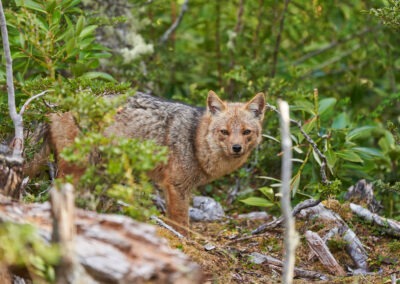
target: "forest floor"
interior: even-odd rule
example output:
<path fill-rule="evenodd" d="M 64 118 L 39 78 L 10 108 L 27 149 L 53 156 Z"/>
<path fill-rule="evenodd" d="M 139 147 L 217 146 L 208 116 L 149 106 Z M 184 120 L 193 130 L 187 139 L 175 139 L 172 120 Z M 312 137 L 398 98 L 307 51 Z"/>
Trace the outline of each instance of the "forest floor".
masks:
<path fill-rule="evenodd" d="M 183 241 L 179 239 L 166 229 L 159 228 L 159 235 L 168 239 L 171 247 L 179 249 L 189 256 L 202 267 L 205 275 L 204 283 L 280 283 L 281 276 L 280 272 L 270 267 L 267 263 L 255 264 L 250 261 L 249 254 L 256 252 L 283 260 L 283 240 L 284 230 L 280 227 L 269 230 L 260 235 L 242 240 L 238 240 L 248 235 L 257 227 L 269 220 L 254 220 L 229 218 L 219 222 L 201 222 L 192 224 L 192 232 L 190 241 Z M 383 234 L 375 227 L 367 223 L 351 213 L 348 204 L 340 204 L 336 201 L 323 202 L 325 206 L 339 214 L 360 239 L 368 255 L 369 275 L 364 275 L 339 277 L 331 274 L 319 261 L 316 256 L 310 258 L 310 250 L 304 236 L 306 229 L 322 234 L 325 230 L 325 224 L 311 220 L 296 220 L 296 228 L 300 236 L 300 242 L 296 252 L 296 267 L 320 273 L 330 278 L 325 280 L 297 278 L 293 283 L 393 283 L 390 276 L 394 273 L 400 274 L 400 240 Z M 350 272 L 354 267 L 354 263 L 345 250 L 345 242 L 338 240 L 331 240 L 327 244 L 334 257 L 346 272 Z"/>

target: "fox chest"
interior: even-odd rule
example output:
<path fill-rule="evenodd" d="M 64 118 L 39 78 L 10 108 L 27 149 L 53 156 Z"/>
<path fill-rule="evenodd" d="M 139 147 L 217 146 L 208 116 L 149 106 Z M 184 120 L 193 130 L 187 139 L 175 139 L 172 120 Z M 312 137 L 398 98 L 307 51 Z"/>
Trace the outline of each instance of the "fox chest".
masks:
<path fill-rule="evenodd" d="M 246 161 L 247 157 L 234 158 L 218 157 L 212 157 L 212 156 L 203 160 L 201 167 L 203 168 L 203 172 L 201 176 L 201 184 L 199 185 L 205 184 L 224 176 L 233 172 L 242 166 Z"/>

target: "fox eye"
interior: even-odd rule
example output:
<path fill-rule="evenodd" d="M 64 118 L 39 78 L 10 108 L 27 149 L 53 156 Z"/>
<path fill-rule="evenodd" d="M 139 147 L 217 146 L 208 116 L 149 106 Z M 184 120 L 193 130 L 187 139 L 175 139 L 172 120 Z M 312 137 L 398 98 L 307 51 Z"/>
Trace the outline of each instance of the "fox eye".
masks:
<path fill-rule="evenodd" d="M 247 129 L 243 131 L 243 135 L 249 135 L 251 132 L 251 130 Z"/>
<path fill-rule="evenodd" d="M 223 129 L 219 131 L 221 132 L 220 133 L 224 135 L 229 135 L 229 131 L 224 129 Z"/>

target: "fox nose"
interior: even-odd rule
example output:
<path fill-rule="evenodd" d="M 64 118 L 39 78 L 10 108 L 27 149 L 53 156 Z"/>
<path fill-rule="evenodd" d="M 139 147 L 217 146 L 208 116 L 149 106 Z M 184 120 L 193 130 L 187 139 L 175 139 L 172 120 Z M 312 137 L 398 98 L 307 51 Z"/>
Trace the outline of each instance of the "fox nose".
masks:
<path fill-rule="evenodd" d="M 234 144 L 232 147 L 233 152 L 237 153 L 241 152 L 242 148 L 242 146 L 238 144 Z"/>

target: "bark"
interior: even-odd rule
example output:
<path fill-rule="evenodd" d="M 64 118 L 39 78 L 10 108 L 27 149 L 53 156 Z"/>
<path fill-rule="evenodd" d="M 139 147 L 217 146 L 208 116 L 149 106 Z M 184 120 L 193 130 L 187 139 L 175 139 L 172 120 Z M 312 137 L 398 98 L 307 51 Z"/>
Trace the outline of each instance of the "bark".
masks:
<path fill-rule="evenodd" d="M 0 193 L 15 199 L 19 199 L 21 195 L 22 186 L 23 178 L 22 180 L 23 174 L 23 166 L 24 160 L 20 157 L 5 156 L 0 153 Z"/>
<path fill-rule="evenodd" d="M 398 221 L 382 217 L 357 204 L 352 203 L 351 202 L 350 207 L 353 213 L 362 218 L 366 220 L 376 226 L 383 231 L 388 234 L 396 237 L 400 237 L 400 222 Z"/>
<path fill-rule="evenodd" d="M 100 283 L 201 283 L 202 278 L 199 266 L 189 260 L 187 256 L 180 252 L 169 248 L 167 241 L 157 236 L 155 227 L 150 225 L 138 222 L 124 216 L 100 214 L 93 212 L 76 209 L 75 214 L 74 227 L 76 231 L 76 235 L 74 243 L 74 252 L 79 263 L 90 277 L 90 281 L 84 283 L 89 283 L 93 281 Z M 52 222 L 49 203 L 43 203 L 21 204 L 11 201 L 4 196 L 0 196 L 0 222 L 29 223 L 36 227 L 44 241 L 50 242 Z"/>
<path fill-rule="evenodd" d="M 334 257 L 325 243 L 317 233 L 310 231 L 306 231 L 305 236 L 308 244 L 310 248 L 315 254 L 323 265 L 330 271 L 330 273 L 334 275 L 345 276 L 346 274 L 342 267 L 338 263 Z"/>

